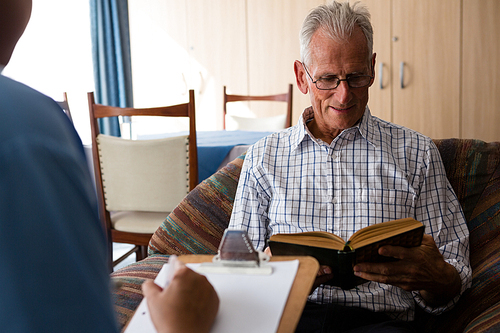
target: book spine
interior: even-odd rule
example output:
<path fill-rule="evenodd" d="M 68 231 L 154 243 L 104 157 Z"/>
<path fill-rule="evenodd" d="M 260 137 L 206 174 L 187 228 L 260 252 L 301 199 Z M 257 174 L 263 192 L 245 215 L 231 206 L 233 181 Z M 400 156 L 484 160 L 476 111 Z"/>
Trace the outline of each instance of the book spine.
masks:
<path fill-rule="evenodd" d="M 352 289 L 355 285 L 355 277 L 353 271 L 353 267 L 355 259 L 355 250 L 349 251 L 338 251 L 339 276 L 339 286 L 343 289 Z"/>

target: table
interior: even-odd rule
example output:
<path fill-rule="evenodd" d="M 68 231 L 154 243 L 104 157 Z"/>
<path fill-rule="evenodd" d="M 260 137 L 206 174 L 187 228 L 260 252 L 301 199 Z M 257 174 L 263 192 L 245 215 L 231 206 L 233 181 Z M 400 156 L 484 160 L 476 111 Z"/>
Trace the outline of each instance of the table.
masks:
<path fill-rule="evenodd" d="M 216 172 L 216 171 L 248 149 L 248 147 L 267 135 L 271 134 L 271 132 L 237 131 L 223 131 L 203 131 L 197 132 L 198 159 L 199 181 L 201 182 Z M 230 154 L 233 149 L 238 151 L 235 156 L 228 161 L 224 159 Z"/>
<path fill-rule="evenodd" d="M 206 179 L 216 172 L 220 168 L 245 151 L 248 147 L 256 142 L 260 139 L 272 133 L 273 132 L 249 131 L 230 131 L 221 130 L 217 131 L 197 131 L 198 165 L 198 178 L 200 182 Z M 156 139 L 188 134 L 187 131 L 179 132 L 155 134 L 138 136 L 138 139 Z M 232 152 L 234 148 L 234 154 Z"/>

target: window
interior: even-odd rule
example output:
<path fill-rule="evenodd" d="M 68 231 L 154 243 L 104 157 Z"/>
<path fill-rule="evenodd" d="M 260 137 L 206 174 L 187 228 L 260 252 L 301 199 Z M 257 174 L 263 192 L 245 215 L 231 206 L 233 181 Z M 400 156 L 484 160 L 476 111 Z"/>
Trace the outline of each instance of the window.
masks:
<path fill-rule="evenodd" d="M 27 85 L 57 100 L 62 100 L 63 92 L 67 92 L 73 120 L 76 128 L 84 144 L 90 143 L 90 129 L 88 113 L 87 92 L 94 91 L 90 27 L 89 1 L 47 0 L 33 0 L 33 6 L 31 18 L 25 32 L 19 41 L 10 62 L 4 70 L 3 74 Z"/>

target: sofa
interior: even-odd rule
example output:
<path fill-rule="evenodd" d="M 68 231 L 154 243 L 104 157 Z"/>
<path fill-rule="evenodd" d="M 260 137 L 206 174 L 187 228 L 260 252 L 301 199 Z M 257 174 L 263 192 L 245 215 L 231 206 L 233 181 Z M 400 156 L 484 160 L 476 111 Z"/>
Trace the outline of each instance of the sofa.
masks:
<path fill-rule="evenodd" d="M 470 256 L 473 273 L 472 287 L 467 290 L 453 309 L 438 316 L 432 316 L 418 309 L 414 326 L 421 332 L 500 332 L 500 326 L 500 142 L 487 143 L 479 140 L 459 139 L 434 140 L 441 154 L 449 180 L 454 189 L 463 208 L 470 233 Z M 131 317 L 142 299 L 141 284 L 146 279 L 154 279 L 164 263 L 168 262 L 169 254 L 216 254 L 224 230 L 229 222 L 235 193 L 242 164 L 244 159 L 244 155 L 234 160 L 209 178 L 201 183 L 184 198 L 153 235 L 149 245 L 147 258 L 110 274 L 112 279 L 120 279 L 121 288 L 114 290 L 112 295 L 119 324 L 123 328 Z"/>

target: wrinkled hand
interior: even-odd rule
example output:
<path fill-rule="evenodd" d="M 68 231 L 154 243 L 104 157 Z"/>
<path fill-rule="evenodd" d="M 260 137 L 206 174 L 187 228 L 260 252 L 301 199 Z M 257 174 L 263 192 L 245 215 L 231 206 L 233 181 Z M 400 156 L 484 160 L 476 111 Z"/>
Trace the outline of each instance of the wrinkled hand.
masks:
<path fill-rule="evenodd" d="M 177 332 L 175 333 L 188 332 L 209 332 L 215 319 L 219 305 L 219 299 L 216 292 L 205 276 L 199 274 L 186 267 L 183 263 L 177 261 L 175 272 L 169 285 L 164 290 L 151 280 L 146 281 L 142 286 L 143 292 L 146 299 L 153 323 L 158 332 L 164 333 Z"/>
<path fill-rule="evenodd" d="M 429 305 L 438 305 L 445 304 L 460 292 L 461 286 L 461 281 L 458 273 L 454 267 L 445 262 L 435 243 L 433 238 L 429 235 L 424 235 L 421 246 L 412 248 L 408 248 L 395 246 L 384 246 L 379 249 L 379 254 L 385 256 L 397 258 L 399 261 L 384 263 L 361 263 L 354 266 L 354 274 L 367 280 L 393 285 L 408 291 L 418 290 Z"/>

